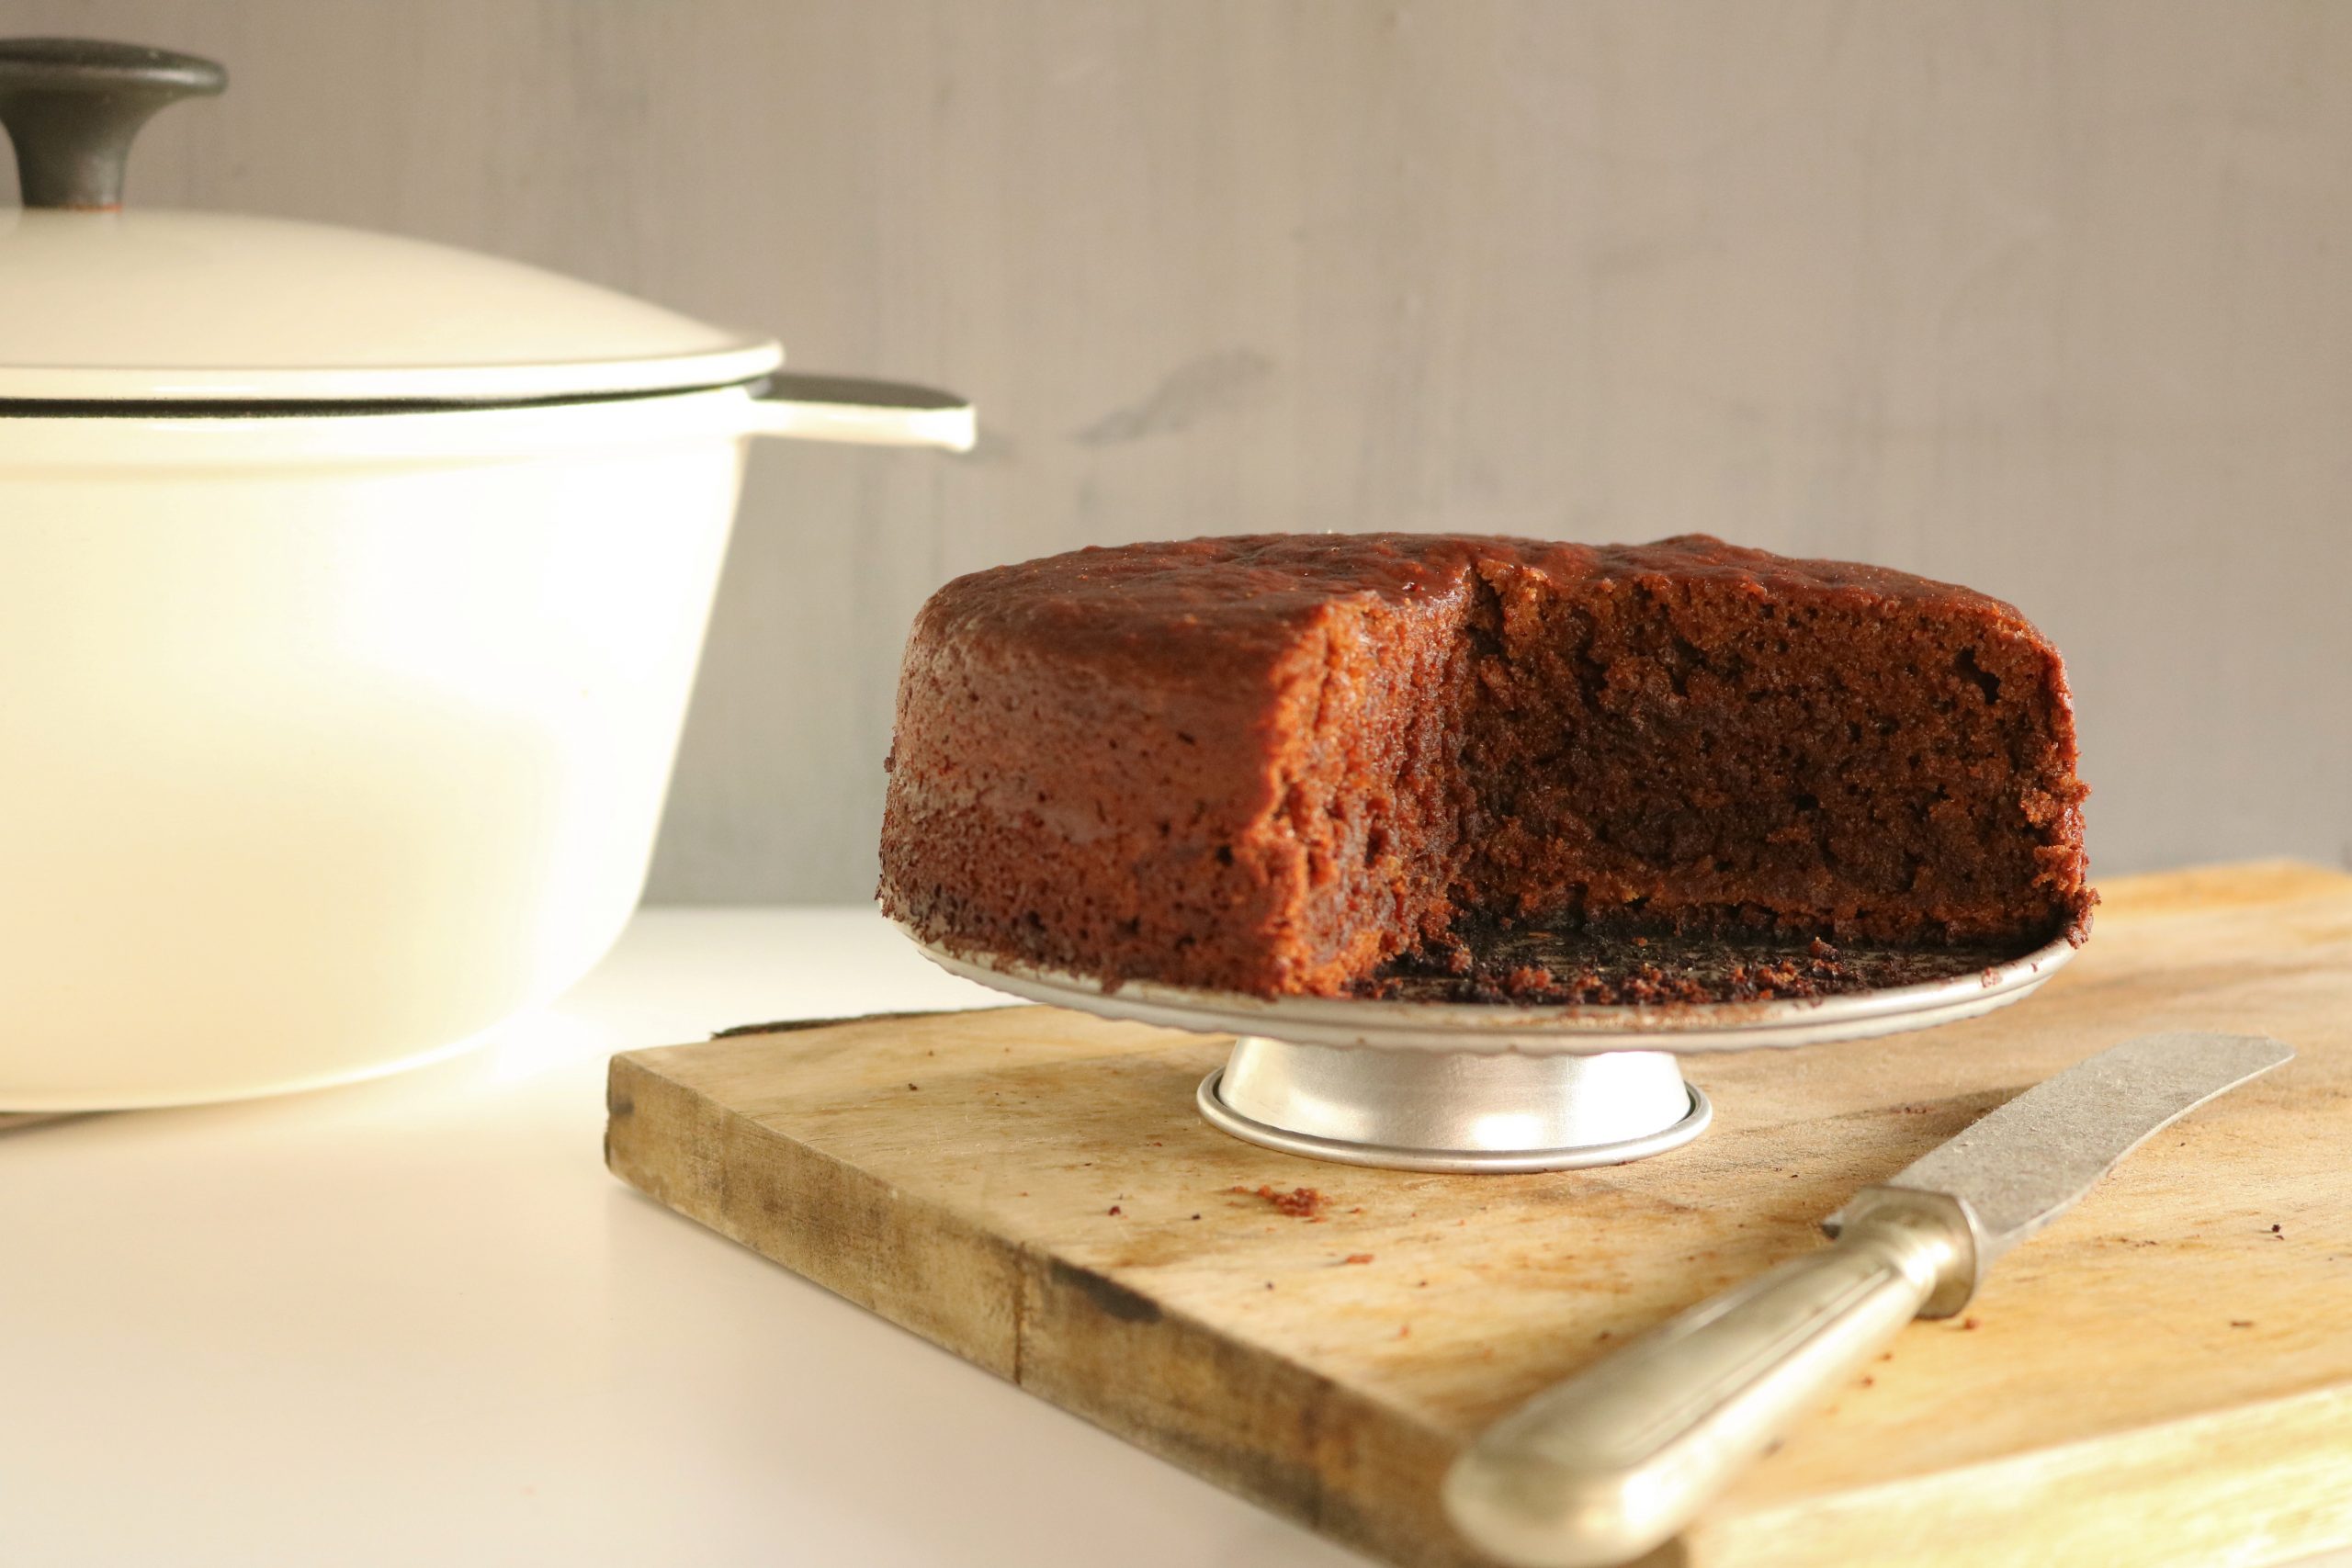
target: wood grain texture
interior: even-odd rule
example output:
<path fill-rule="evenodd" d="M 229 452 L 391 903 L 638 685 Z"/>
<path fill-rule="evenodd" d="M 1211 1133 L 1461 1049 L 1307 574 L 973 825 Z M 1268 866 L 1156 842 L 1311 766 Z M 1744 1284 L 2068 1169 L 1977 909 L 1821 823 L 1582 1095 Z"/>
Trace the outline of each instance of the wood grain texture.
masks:
<path fill-rule="evenodd" d="M 7 28 L 147 39 L 228 59 L 230 95 L 159 117 L 132 160 L 130 200 L 226 206 L 405 231 L 546 264 L 786 338 L 798 366 L 935 379 L 978 399 L 988 438 L 968 461 L 771 444 L 756 456 L 652 886 L 666 899 L 860 899 L 869 894 L 898 649 L 916 605 L 949 574 L 1081 544 L 1262 527 L 1474 529 L 1611 540 L 1702 529 L 1780 550 L 1860 557 L 1973 584 L 2019 603 L 2069 654 L 2083 714 L 2094 850 L 2108 872 L 2270 852 L 2352 863 L 2352 620 L 2340 608 L 2352 561 L 2352 8 L 2314 0 L 9 0 Z"/>
<path fill-rule="evenodd" d="M 2034 999 L 1985 1019 L 1883 1042 L 1693 1060 L 1689 1068 L 1717 1105 L 1715 1128 L 1684 1151 L 1610 1170 L 1493 1178 L 1432 1177 L 1314 1164 L 1227 1140 L 1197 1119 L 1190 1096 L 1223 1043 L 1040 1008 L 854 1021 L 625 1055 L 612 1064 L 608 1163 L 653 1197 L 1118 1434 L 1364 1551 L 1414 1564 L 1470 1562 L 1436 1513 L 1435 1481 L 1462 1441 L 1521 1400 L 1705 1295 L 1821 1242 L 1814 1224 L 1859 1185 L 1889 1175 L 1987 1110 L 2103 1045 L 2160 1028 L 2272 1032 L 2299 1048 L 2300 1060 L 2179 1123 L 2132 1157 L 2077 1209 L 2007 1259 L 1962 1319 L 1917 1325 L 1663 1555 L 1693 1565 L 2276 1562 L 2352 1540 L 2352 876 L 2278 863 L 2113 883 L 2092 945 Z M 1324 1219 L 1287 1217 L 1250 1193 L 1261 1185 L 1321 1190 Z"/>

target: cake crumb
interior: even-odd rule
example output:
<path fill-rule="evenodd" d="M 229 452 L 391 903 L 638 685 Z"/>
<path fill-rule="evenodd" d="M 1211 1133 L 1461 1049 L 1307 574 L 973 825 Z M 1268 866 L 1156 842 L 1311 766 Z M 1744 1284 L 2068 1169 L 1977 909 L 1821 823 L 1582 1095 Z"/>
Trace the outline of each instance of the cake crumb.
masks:
<path fill-rule="evenodd" d="M 2233 1328 L 2249 1328 L 2255 1325 L 2254 1320 L 2237 1319 L 2231 1319 L 2229 1325 Z"/>
<path fill-rule="evenodd" d="M 1980 1327 L 1980 1321 L 1973 1315 L 1962 1319 L 1960 1327 L 1965 1331 L 1974 1331 Z"/>
<path fill-rule="evenodd" d="M 1374 1259 L 1374 1255 L 1368 1253 L 1357 1253 L 1349 1255 L 1341 1259 L 1342 1265 L 1364 1265 L 1372 1263 Z"/>
<path fill-rule="evenodd" d="M 1228 1190 L 1236 1195 L 1259 1198 L 1284 1215 L 1312 1220 L 1318 1218 L 1327 1199 L 1317 1188 L 1298 1187 L 1284 1194 L 1267 1183 L 1253 1190 L 1237 1185 Z"/>
<path fill-rule="evenodd" d="M 1123 1212 L 1122 1205 L 1114 1204 L 1109 1207 L 1107 1213 L 1112 1216 L 1120 1216 Z"/>

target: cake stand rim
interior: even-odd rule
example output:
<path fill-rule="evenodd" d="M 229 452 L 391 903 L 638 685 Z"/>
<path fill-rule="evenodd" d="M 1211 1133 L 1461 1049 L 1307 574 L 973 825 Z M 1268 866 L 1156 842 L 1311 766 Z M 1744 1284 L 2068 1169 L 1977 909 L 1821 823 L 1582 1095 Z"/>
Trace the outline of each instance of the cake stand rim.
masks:
<path fill-rule="evenodd" d="M 927 959 L 950 973 L 1020 998 L 1114 1019 L 1216 1035 L 1250 1034 L 1299 1043 L 1444 1052 L 1598 1055 L 1635 1049 L 1687 1055 L 1801 1046 L 1883 1037 L 1969 1019 L 2021 1000 L 2071 961 L 2078 948 L 2065 935 L 2003 963 L 1944 979 L 1825 997 L 1713 1003 L 1521 1006 L 1315 997 L 1264 998 L 1136 980 L 1111 987 L 1097 980 L 985 953 L 959 953 L 925 940 L 903 921 L 893 920 Z"/>

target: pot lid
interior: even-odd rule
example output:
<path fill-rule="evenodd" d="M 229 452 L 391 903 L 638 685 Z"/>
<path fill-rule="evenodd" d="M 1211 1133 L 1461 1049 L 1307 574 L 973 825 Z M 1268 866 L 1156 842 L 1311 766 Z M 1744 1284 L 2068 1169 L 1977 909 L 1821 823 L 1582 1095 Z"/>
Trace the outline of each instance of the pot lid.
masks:
<path fill-rule="evenodd" d="M 152 113 L 178 97 L 220 92 L 226 73 L 212 62 L 132 46 L 52 39 L 0 40 L 0 114 L 16 149 L 25 207 L 0 210 L 0 400 L 88 402 L 500 402 L 681 389 L 744 382 L 775 369 L 784 355 L 773 339 L 715 327 L 614 291 L 497 257 L 410 239 L 298 221 L 217 213 L 120 209 L 123 161 L 132 136 Z"/>

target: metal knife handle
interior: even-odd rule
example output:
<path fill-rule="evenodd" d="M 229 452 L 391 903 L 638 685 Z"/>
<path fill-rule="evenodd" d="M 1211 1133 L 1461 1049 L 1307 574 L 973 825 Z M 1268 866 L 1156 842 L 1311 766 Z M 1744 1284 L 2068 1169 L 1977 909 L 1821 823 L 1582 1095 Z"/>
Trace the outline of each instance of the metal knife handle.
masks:
<path fill-rule="evenodd" d="M 1665 1324 L 1606 1360 L 1538 1395 L 1480 1436 L 1456 1461 L 1444 1483 L 1444 1505 L 1459 1530 L 1485 1551 L 1521 1568 L 1600 1568 L 1636 1557 L 1675 1534 L 1742 1468 L 1876 1352 L 1918 1313 L 1950 1270 L 1968 1266 L 1969 1240 L 1935 1211 L 1891 1208 L 1857 1216 L 1832 1247 L 1784 1264 Z"/>

